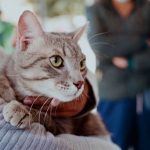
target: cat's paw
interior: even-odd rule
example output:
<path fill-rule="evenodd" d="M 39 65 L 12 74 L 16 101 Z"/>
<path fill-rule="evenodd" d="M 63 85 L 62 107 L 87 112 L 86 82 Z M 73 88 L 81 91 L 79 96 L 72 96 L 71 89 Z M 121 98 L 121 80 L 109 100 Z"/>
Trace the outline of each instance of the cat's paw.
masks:
<path fill-rule="evenodd" d="M 24 128 L 29 127 L 29 126 L 32 121 L 31 115 L 25 107 L 26 106 L 24 106 L 20 103 L 14 100 L 10 102 L 5 105 L 3 109 L 3 114 L 5 121 L 9 122 L 10 124 L 19 128 Z"/>

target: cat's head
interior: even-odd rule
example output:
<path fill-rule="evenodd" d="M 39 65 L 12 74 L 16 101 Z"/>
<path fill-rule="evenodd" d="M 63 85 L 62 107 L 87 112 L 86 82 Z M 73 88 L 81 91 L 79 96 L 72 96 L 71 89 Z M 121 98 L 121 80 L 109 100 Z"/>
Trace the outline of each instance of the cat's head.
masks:
<path fill-rule="evenodd" d="M 84 87 L 84 80 L 87 70 L 85 62 L 85 56 L 82 52 L 78 44 L 78 40 L 79 41 L 86 28 L 86 25 L 82 27 L 78 30 L 74 32 L 68 33 L 48 33 L 44 32 L 40 24 L 37 19 L 31 11 L 25 11 L 21 16 L 18 23 L 18 34 L 17 49 L 15 65 L 17 73 L 20 77 L 20 84 L 26 92 L 34 96 L 37 95 L 42 95 L 55 98 L 60 100 L 64 102 L 69 101 L 80 96 L 83 91 Z"/>

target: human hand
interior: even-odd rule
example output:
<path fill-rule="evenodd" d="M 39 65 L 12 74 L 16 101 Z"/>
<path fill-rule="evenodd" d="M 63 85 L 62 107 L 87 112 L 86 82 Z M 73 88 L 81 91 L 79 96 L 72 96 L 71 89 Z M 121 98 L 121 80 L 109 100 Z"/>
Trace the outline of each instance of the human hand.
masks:
<path fill-rule="evenodd" d="M 150 39 L 147 40 L 147 44 L 150 48 Z"/>
<path fill-rule="evenodd" d="M 117 67 L 121 69 L 124 69 L 128 67 L 128 60 L 124 57 L 115 57 L 112 59 L 112 63 Z"/>

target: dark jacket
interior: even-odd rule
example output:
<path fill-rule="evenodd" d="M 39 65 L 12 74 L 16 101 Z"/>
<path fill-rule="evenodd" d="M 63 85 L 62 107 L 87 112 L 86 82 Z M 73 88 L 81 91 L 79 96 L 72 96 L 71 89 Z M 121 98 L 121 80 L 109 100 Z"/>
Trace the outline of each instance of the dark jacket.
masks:
<path fill-rule="evenodd" d="M 110 5 L 105 5 L 101 3 L 97 3 L 91 7 L 87 8 L 87 17 L 90 22 L 90 28 L 88 36 L 90 44 L 96 55 L 97 59 L 97 70 L 102 76 L 101 80 L 99 80 L 99 87 L 100 97 L 106 99 L 116 99 L 129 97 L 134 96 L 138 93 L 143 91 L 148 88 L 150 88 L 150 48 L 147 43 L 148 38 L 150 41 L 150 2 L 146 2 L 139 5 L 137 4 L 132 12 L 129 17 L 125 18 L 121 17 L 114 8 Z M 120 69 L 112 64 L 112 58 L 116 56 L 122 56 L 127 58 L 128 60 L 129 67 L 125 69 Z"/>

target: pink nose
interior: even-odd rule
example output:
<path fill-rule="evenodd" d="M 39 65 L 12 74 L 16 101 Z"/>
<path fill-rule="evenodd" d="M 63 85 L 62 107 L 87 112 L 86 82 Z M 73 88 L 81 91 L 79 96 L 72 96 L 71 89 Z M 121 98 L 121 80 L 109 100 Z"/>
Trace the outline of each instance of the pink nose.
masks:
<path fill-rule="evenodd" d="M 83 81 L 79 81 L 75 83 L 73 83 L 77 88 L 78 90 L 82 87 L 83 83 Z"/>

